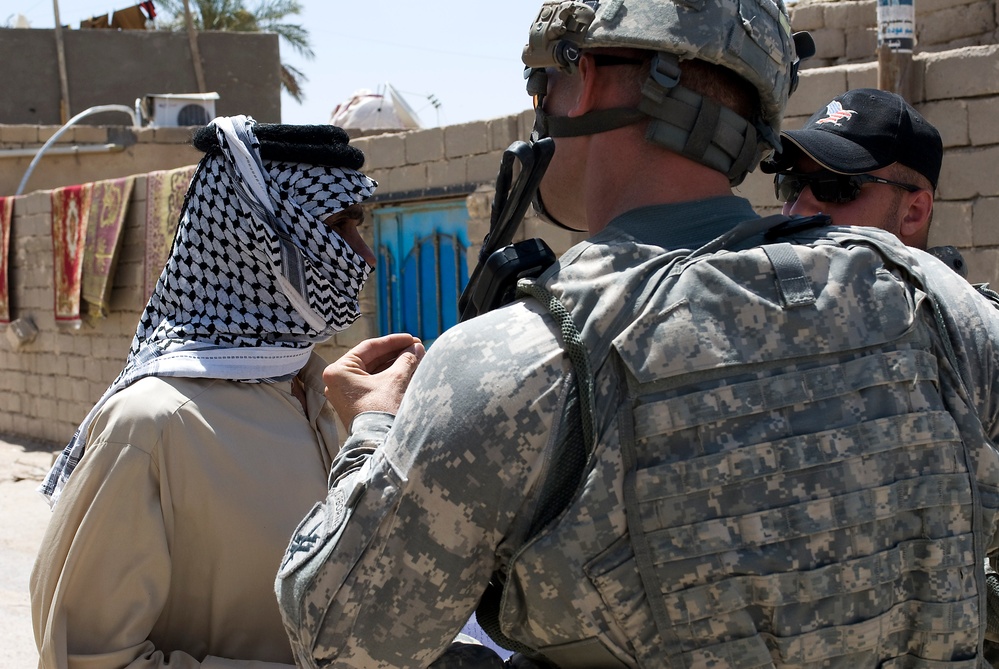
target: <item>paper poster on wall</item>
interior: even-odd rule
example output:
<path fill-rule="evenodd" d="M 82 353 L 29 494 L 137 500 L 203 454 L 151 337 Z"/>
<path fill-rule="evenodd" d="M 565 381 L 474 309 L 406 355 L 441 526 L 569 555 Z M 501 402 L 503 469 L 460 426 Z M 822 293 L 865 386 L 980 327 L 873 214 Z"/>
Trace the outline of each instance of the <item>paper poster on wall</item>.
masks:
<path fill-rule="evenodd" d="M 877 0 L 878 46 L 886 45 L 891 51 L 901 53 L 911 53 L 915 44 L 915 13 L 914 0 Z"/>

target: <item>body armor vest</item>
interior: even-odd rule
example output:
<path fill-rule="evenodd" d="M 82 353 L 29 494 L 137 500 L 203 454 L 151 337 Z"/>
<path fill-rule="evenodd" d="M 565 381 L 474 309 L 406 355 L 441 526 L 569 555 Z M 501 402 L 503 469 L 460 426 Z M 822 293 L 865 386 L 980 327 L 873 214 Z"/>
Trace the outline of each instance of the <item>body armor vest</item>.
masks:
<path fill-rule="evenodd" d="M 938 300 L 926 289 L 917 260 L 903 248 L 864 233 L 829 233 L 810 245 L 775 242 L 739 251 L 685 255 L 626 241 L 579 245 L 536 282 L 566 309 L 580 336 L 592 371 L 594 448 L 568 508 L 529 539 L 503 570 L 508 579 L 499 616 L 502 627 L 535 637 L 533 647 L 561 667 L 978 667 L 985 616 L 983 558 L 996 518 L 999 462 L 961 377 Z M 581 603 L 578 610 L 601 608 L 608 626 L 593 637 L 566 643 L 560 632 L 581 627 L 579 614 L 566 610 L 565 597 Z M 567 433 L 579 414 L 564 418 L 558 432 Z"/>

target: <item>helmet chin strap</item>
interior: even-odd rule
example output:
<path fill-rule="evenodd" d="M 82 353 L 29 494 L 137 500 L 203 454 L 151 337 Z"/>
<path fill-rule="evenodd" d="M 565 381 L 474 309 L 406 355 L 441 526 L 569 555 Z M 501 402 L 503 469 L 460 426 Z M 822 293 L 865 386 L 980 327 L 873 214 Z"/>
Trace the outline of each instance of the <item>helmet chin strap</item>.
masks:
<path fill-rule="evenodd" d="M 575 137 L 596 134 L 623 127 L 648 119 L 646 114 L 636 109 L 628 108 L 619 108 L 595 111 L 576 117 L 556 117 L 547 115 L 540 104 L 536 107 L 536 117 L 535 128 L 532 134 L 532 142 L 545 137 Z M 555 218 L 545 207 L 539 186 L 532 200 L 532 205 L 539 216 L 556 226 L 572 232 L 581 232 L 586 230 L 572 227 Z"/>
<path fill-rule="evenodd" d="M 573 137 L 601 133 L 643 121 L 650 121 L 645 138 L 674 152 L 725 174 L 732 186 L 737 186 L 758 163 L 762 154 L 761 144 L 765 143 L 777 148 L 779 141 L 772 130 L 757 119 L 750 121 L 728 108 L 681 85 L 679 60 L 675 54 L 659 52 L 653 57 L 649 76 L 642 87 L 642 98 L 636 108 L 616 108 L 592 111 L 577 117 L 558 117 L 547 115 L 542 106 L 547 89 L 547 75 L 543 69 L 531 70 L 528 75 L 528 92 L 535 96 L 536 121 L 534 135 L 538 137 Z M 561 228 L 570 229 L 539 208 L 540 194 L 536 199 L 535 209 Z"/>
<path fill-rule="evenodd" d="M 532 206 L 539 217 L 555 226 L 571 232 L 584 232 L 584 229 L 572 227 L 562 222 L 551 214 L 546 208 L 543 201 L 539 187 L 535 192 L 532 202 Z"/>
<path fill-rule="evenodd" d="M 635 108 L 616 108 L 592 111 L 577 117 L 551 116 L 544 111 L 544 99 L 547 93 L 547 75 L 544 69 L 527 70 L 527 90 L 535 99 L 535 124 L 531 139 L 535 142 L 543 138 L 576 137 L 596 134 L 620 128 L 649 119 L 647 114 Z M 532 206 L 540 217 L 558 227 L 573 232 L 581 232 L 586 230 L 569 226 L 556 218 L 545 207 L 539 187 L 532 198 Z"/>

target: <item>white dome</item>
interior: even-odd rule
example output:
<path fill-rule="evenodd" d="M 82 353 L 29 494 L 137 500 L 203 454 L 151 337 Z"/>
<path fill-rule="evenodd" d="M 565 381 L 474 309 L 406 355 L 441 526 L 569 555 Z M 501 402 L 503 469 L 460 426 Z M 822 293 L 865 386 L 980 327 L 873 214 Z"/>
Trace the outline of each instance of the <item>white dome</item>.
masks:
<path fill-rule="evenodd" d="M 385 84 L 384 92 L 376 93 L 368 89 L 361 89 L 355 92 L 350 100 L 335 107 L 329 120 L 330 124 L 346 129 L 369 130 L 395 130 L 414 129 L 422 127 L 416 113 L 390 84 Z"/>

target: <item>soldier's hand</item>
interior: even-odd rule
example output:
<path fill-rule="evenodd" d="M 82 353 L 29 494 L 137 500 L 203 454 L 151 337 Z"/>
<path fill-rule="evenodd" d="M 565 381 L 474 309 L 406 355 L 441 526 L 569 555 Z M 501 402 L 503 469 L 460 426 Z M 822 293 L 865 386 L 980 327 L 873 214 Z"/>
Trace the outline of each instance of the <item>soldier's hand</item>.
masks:
<path fill-rule="evenodd" d="M 400 333 L 367 340 L 356 346 L 324 370 L 325 395 L 343 422 L 348 428 L 357 414 L 367 411 L 380 411 L 394 414 L 397 410 L 410 380 L 425 352 L 422 342 L 411 335 Z"/>

